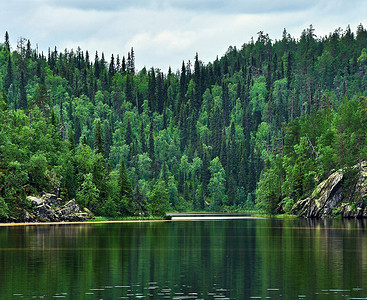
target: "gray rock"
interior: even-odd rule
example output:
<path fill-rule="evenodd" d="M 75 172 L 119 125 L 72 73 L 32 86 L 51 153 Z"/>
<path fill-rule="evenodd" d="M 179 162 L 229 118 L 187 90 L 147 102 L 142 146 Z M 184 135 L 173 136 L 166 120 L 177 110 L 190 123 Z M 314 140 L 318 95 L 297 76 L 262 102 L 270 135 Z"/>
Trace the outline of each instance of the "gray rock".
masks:
<path fill-rule="evenodd" d="M 306 218 L 320 218 L 328 216 L 340 215 L 347 218 L 354 218 L 367 217 L 367 208 L 363 201 L 367 196 L 367 162 L 363 162 L 360 164 L 356 165 L 351 168 L 357 171 L 357 176 L 355 182 L 347 190 L 343 184 L 346 176 L 341 169 L 333 173 L 325 180 L 319 184 L 310 197 L 299 201 L 295 204 L 292 210 L 293 213 Z"/>
<path fill-rule="evenodd" d="M 57 219 L 55 215 L 55 213 L 49 205 L 44 203 L 36 207 L 35 210 L 38 217 L 41 221 L 57 221 Z"/>
<path fill-rule="evenodd" d="M 43 193 L 42 197 L 47 203 L 48 204 L 52 206 L 55 206 L 61 204 L 61 201 L 63 201 L 54 194 L 47 193 Z"/>
<path fill-rule="evenodd" d="M 79 206 L 74 199 L 70 201 L 63 205 L 64 201 L 60 198 L 53 194 L 43 193 L 41 198 L 33 196 L 28 196 L 27 198 L 30 202 L 33 208 L 31 212 L 26 211 L 25 215 L 26 217 L 26 221 L 36 222 L 42 221 L 40 222 L 50 221 L 54 222 L 73 221 L 84 221 L 93 217 L 93 214 L 89 210 L 85 209 L 82 211 Z"/>
<path fill-rule="evenodd" d="M 27 198 L 31 203 L 34 206 L 38 206 L 44 203 L 46 201 L 42 198 L 38 198 L 33 196 L 28 196 Z"/>

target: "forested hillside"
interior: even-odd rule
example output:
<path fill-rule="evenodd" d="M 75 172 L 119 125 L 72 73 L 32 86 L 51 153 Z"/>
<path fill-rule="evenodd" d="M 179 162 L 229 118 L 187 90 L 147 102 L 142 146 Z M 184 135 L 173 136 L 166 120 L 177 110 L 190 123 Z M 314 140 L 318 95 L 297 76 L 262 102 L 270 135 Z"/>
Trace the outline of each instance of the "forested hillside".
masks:
<path fill-rule="evenodd" d="M 267 34 L 259 32 L 256 40 L 246 43 L 239 49 L 232 47 L 221 57 L 208 64 L 201 63 L 197 53 L 192 62 L 182 62 L 181 70 L 135 69 L 135 56 L 133 48 L 126 56 L 113 55 L 107 60 L 102 53 L 90 53 L 81 49 L 73 50 L 50 48 L 48 53 L 40 53 L 28 39 L 19 38 L 16 46 L 10 46 L 8 32 L 0 48 L 0 218 L 21 218 L 27 205 L 26 195 L 56 190 L 63 199 L 73 199 L 98 215 L 119 216 L 146 214 L 162 215 L 168 209 L 183 211 L 204 209 L 213 211 L 260 208 L 275 212 L 281 202 L 286 211 L 299 199 L 311 192 L 318 182 L 326 177 L 333 169 L 350 166 L 366 158 L 367 148 L 365 136 L 367 125 L 366 71 L 367 67 L 367 30 L 360 24 L 355 33 L 349 28 L 337 30 L 325 37 L 316 37 L 312 25 L 296 40 L 284 30 L 281 40 L 272 41 Z"/>

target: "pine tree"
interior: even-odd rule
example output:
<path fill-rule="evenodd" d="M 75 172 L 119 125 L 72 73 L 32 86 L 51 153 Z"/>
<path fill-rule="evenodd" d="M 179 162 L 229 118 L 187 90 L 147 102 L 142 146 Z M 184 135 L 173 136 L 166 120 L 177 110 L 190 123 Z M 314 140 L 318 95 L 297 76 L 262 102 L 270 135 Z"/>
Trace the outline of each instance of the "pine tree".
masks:
<path fill-rule="evenodd" d="M 121 64 L 119 55 L 117 53 L 116 64 L 116 70 L 114 71 L 119 72 L 120 72 L 121 68 Z"/>
<path fill-rule="evenodd" d="M 163 84 L 164 79 L 163 78 L 163 74 L 157 72 L 156 80 L 157 90 L 157 105 L 156 107 L 159 114 L 162 114 L 164 107 L 165 98 L 163 94 Z"/>
<path fill-rule="evenodd" d="M 32 52 L 30 40 L 27 41 L 27 46 L 25 56 L 26 59 L 30 59 L 32 54 Z"/>
<path fill-rule="evenodd" d="M 182 64 L 180 80 L 180 84 L 179 101 L 178 108 L 180 109 L 183 104 L 185 103 L 186 87 L 186 69 L 184 61 L 183 60 Z"/>
<path fill-rule="evenodd" d="M 10 52 L 10 48 L 9 35 L 7 31 L 6 30 L 5 37 L 5 43 L 4 43 L 8 52 Z"/>
<path fill-rule="evenodd" d="M 126 64 L 125 57 L 123 56 L 121 65 L 121 69 L 120 72 L 124 74 L 125 74 L 126 70 Z"/>
<path fill-rule="evenodd" d="M 148 90 L 148 102 L 150 110 L 153 114 L 154 111 L 156 111 L 157 104 L 156 93 L 156 80 L 154 68 L 152 68 L 148 75 L 149 75 Z"/>
<path fill-rule="evenodd" d="M 141 124 L 140 135 L 140 137 L 142 152 L 143 153 L 147 152 L 148 149 L 147 148 L 146 142 L 145 131 L 143 121 Z"/>
<path fill-rule="evenodd" d="M 156 160 L 155 159 L 155 153 L 154 144 L 153 127 L 153 121 L 150 125 L 149 136 L 149 156 L 152 161 Z"/>
<path fill-rule="evenodd" d="M 202 78 L 200 65 L 198 57 L 198 56 L 197 52 L 195 57 L 194 72 L 194 77 L 195 87 L 194 104 L 194 108 L 198 111 L 200 110 L 201 102 L 201 98 L 203 93 L 202 88 L 203 90 L 202 83 Z"/>
<path fill-rule="evenodd" d="M 116 71 L 114 56 L 112 53 L 111 58 L 111 59 L 109 67 L 109 75 L 111 79 L 114 75 Z"/>
<path fill-rule="evenodd" d="M 19 108 L 24 110 L 27 109 L 27 99 L 26 88 L 25 90 L 26 84 L 25 75 L 23 70 L 21 70 L 20 75 L 20 96 L 18 108 L 19 106 Z"/>
<path fill-rule="evenodd" d="M 133 141 L 131 125 L 130 120 L 128 120 L 126 129 L 125 140 L 126 144 L 129 146 L 131 145 Z"/>
<path fill-rule="evenodd" d="M 128 53 L 127 66 L 127 70 L 129 74 L 134 74 L 135 72 L 135 56 L 133 48 L 131 48 L 131 52 Z"/>
<path fill-rule="evenodd" d="M 126 76 L 126 85 L 125 90 L 126 100 L 132 103 L 134 103 L 133 91 L 132 80 L 133 82 L 132 75 L 128 74 Z"/>
<path fill-rule="evenodd" d="M 95 138 L 94 142 L 94 146 L 96 153 L 101 153 L 103 157 L 105 155 L 104 146 L 104 141 L 102 136 L 102 132 L 101 123 L 99 119 L 98 119 L 95 124 L 95 134 L 94 138 Z"/>
<path fill-rule="evenodd" d="M 231 112 L 229 95 L 228 88 L 228 83 L 224 82 L 222 84 L 223 95 L 222 99 L 222 107 L 224 123 L 224 126 L 229 126 L 230 120 L 230 112 Z"/>
<path fill-rule="evenodd" d="M 96 78 L 99 78 L 101 69 L 100 64 L 98 53 L 96 50 L 94 65 L 94 73 Z"/>
<path fill-rule="evenodd" d="M 12 66 L 11 55 L 9 51 L 8 56 L 7 72 L 4 79 L 4 88 L 6 92 L 8 91 L 10 86 L 13 82 L 13 73 Z"/>
<path fill-rule="evenodd" d="M 119 172 L 118 182 L 119 190 L 119 195 L 121 203 L 120 209 L 122 214 L 125 215 L 133 215 L 134 213 L 133 193 L 130 181 L 126 170 L 125 165 L 123 160 L 121 160 Z"/>
<path fill-rule="evenodd" d="M 73 155 L 74 153 L 75 155 L 75 152 L 76 146 L 74 137 L 73 132 L 70 128 L 68 136 L 69 149 Z"/>
<path fill-rule="evenodd" d="M 136 185 L 136 188 L 134 194 L 134 200 L 136 209 L 136 213 L 140 215 L 145 215 L 148 213 L 147 202 L 145 196 L 140 192 L 139 185 Z"/>

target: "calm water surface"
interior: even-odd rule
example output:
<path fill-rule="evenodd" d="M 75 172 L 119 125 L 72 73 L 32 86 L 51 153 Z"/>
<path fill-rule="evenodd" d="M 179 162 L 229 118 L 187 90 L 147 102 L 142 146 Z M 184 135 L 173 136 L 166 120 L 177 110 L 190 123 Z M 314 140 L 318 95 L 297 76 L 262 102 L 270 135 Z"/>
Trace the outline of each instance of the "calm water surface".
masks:
<path fill-rule="evenodd" d="M 323 221 L 256 219 L 212 220 L 135 223 L 0 227 L 0 299 L 52 299 L 56 298 L 75 299 L 358 299 L 367 299 L 367 246 L 366 221 L 328 220 Z"/>

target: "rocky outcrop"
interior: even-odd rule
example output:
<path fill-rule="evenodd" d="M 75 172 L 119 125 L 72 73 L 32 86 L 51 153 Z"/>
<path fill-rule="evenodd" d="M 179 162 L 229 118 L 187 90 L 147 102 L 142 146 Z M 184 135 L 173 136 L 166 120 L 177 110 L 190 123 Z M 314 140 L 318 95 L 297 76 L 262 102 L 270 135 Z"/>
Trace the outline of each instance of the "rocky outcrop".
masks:
<path fill-rule="evenodd" d="M 339 170 L 333 173 L 325 180 L 319 184 L 310 197 L 299 201 L 295 204 L 292 210 L 293 213 L 306 218 L 319 218 L 329 216 L 334 216 L 339 215 L 350 218 L 355 217 L 367 217 L 367 208 L 365 202 L 367 202 L 367 162 L 363 162 L 360 164 L 356 165 L 351 169 L 354 174 L 353 178 L 349 177 L 341 170 Z M 346 179 L 348 179 L 348 184 L 344 184 Z"/>
<path fill-rule="evenodd" d="M 64 222 L 81 221 L 85 221 L 93 217 L 93 214 L 89 210 L 85 208 L 82 211 L 81 209 L 74 199 L 69 201 L 66 203 L 60 198 L 53 194 L 43 193 L 41 197 L 28 196 L 27 198 L 31 205 L 31 209 L 24 212 L 25 217 L 25 221 L 32 222 Z"/>

